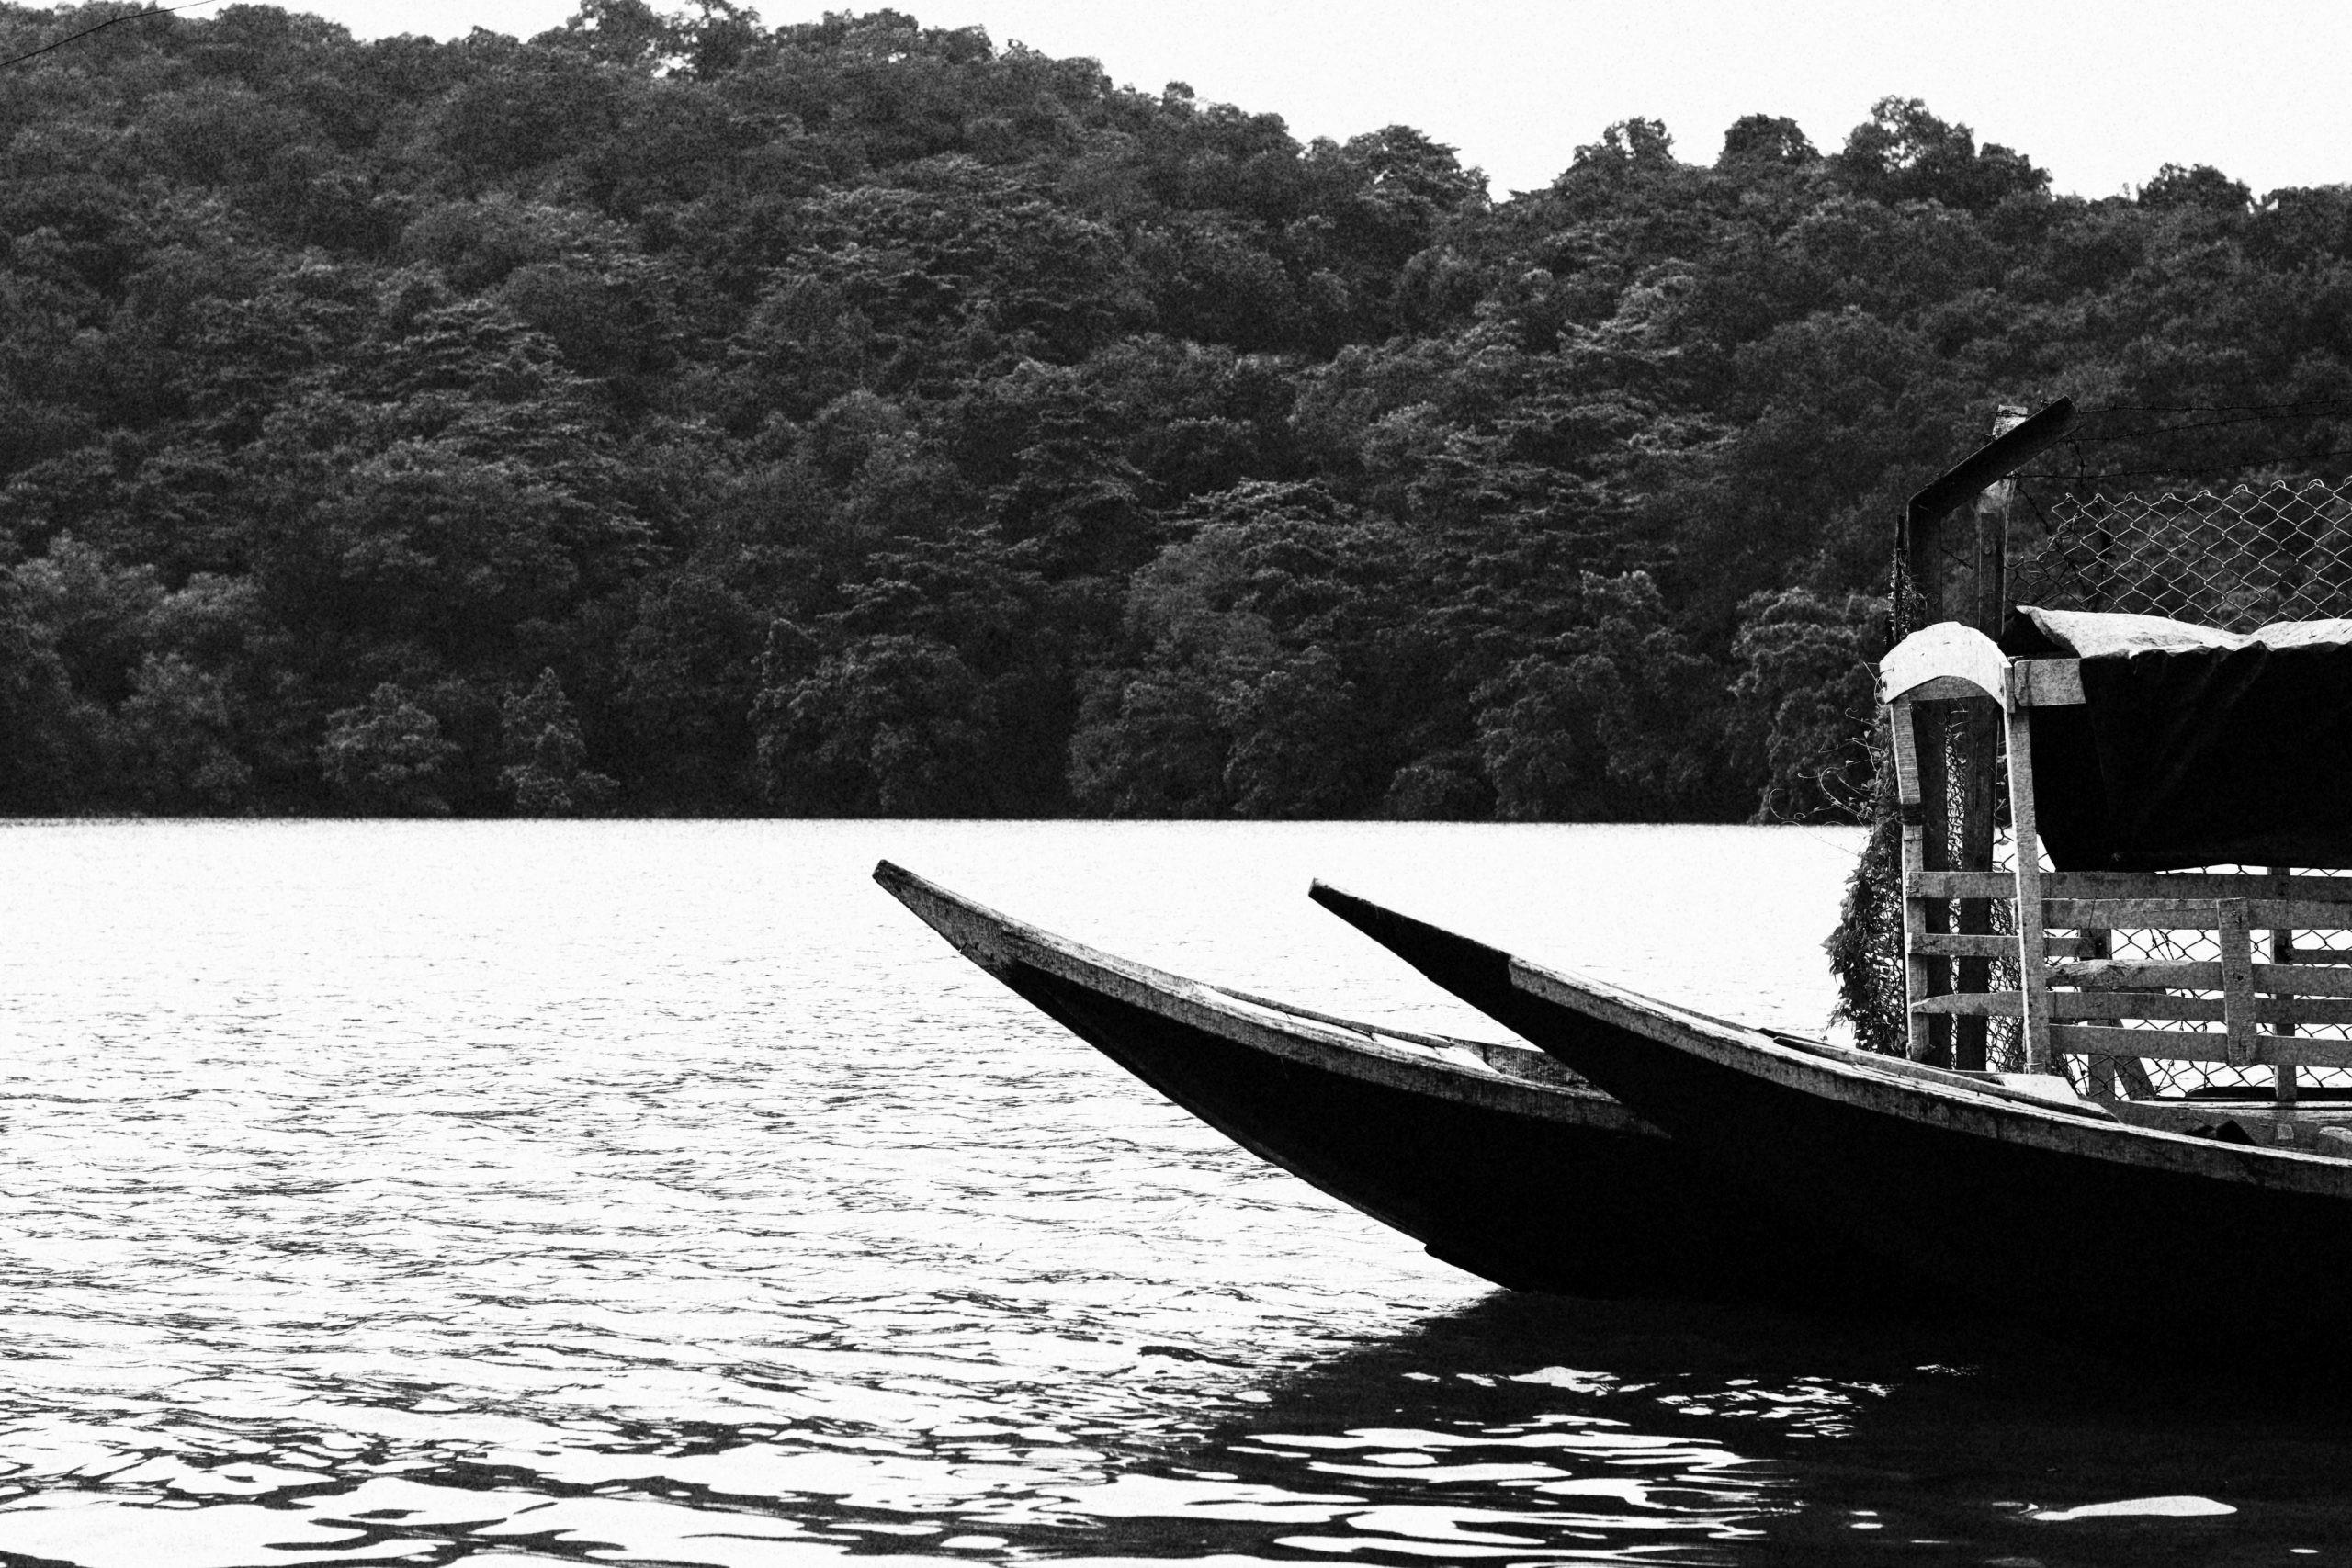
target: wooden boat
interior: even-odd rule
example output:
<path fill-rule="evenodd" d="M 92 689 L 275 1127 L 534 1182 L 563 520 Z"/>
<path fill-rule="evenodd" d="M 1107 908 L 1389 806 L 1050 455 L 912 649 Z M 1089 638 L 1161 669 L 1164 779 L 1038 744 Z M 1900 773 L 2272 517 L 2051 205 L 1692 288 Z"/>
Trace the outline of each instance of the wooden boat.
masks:
<path fill-rule="evenodd" d="M 1655 1129 L 1534 1049 L 1390 1030 L 1189 979 L 1090 949 L 997 913 L 885 861 L 875 879 L 981 968 L 1154 1089 L 1250 1152 L 1421 1243 L 1431 1256 L 1508 1288 L 1588 1296 L 1879 1304 L 1903 1301 L 1905 1282 L 1810 1242 L 1705 1177 Z"/>
<path fill-rule="evenodd" d="M 2311 952 L 2295 933 L 2352 930 L 2352 878 L 2190 870 L 2084 870 L 2066 863 L 2086 844 L 2112 863 L 2193 867 L 2222 841 L 2337 856 L 2352 850 L 2352 812 L 2334 812 L 2315 829 L 2279 804 L 2274 773 L 2245 788 L 2250 805 L 2216 824 L 2192 767 L 2212 770 L 2239 716 L 2272 722 L 2278 679 L 2352 691 L 2352 626 L 2333 661 L 2258 659 L 2212 670 L 2152 664 L 2146 627 L 2101 655 L 2011 658 L 1981 634 L 1946 623 L 1907 639 L 1882 666 L 1905 826 L 1906 959 L 1913 1019 L 1967 1014 L 2010 1022 L 2023 1072 L 1963 1071 L 1809 1043 L 1731 1023 L 1534 964 L 1321 886 L 1314 897 L 1664 1130 L 1718 1180 L 1750 1190 L 1826 1242 L 1917 1270 L 1961 1294 L 2097 1337 L 2222 1340 L 2248 1356 L 2312 1346 L 2335 1330 L 2323 1313 L 2352 1290 L 2352 1102 L 2298 1088 L 2298 1066 L 2352 1067 L 2352 1042 L 2296 1032 L 2352 1020 L 2352 955 Z M 2015 872 L 1939 870 L 1922 864 L 1913 702 L 1998 704 L 2014 808 Z M 2185 690 L 2229 708 L 2179 727 L 2203 746 L 2190 763 L 2154 769 L 2140 758 L 2099 786 L 2111 797 L 2139 790 L 2140 806 L 2102 827 L 2077 802 L 2053 870 L 2042 867 L 2033 751 L 2064 747 L 2076 777 L 2146 739 L 2148 694 Z M 2115 942 L 2132 933 L 2205 933 L 2216 959 L 2114 959 Z M 1957 988 L 1958 959 L 2003 961 L 2018 979 L 2008 991 Z M 2121 684 L 2131 734 L 2093 745 L 2098 695 Z M 1962 898 L 2007 905 L 2003 922 L 1930 919 Z M 2244 650 L 2200 631 L 2182 653 L 2213 664 Z M 2185 1092 L 2156 1093 L 2187 1066 L 2207 1079 Z M 2156 829 L 2171 819 L 2199 836 L 2168 848 Z M 2278 647 L 2309 649 L 2318 634 L 2300 630 Z M 2120 671 L 2093 665 L 2109 655 L 2139 663 Z M 2073 627 L 2095 646 L 2102 628 Z"/>

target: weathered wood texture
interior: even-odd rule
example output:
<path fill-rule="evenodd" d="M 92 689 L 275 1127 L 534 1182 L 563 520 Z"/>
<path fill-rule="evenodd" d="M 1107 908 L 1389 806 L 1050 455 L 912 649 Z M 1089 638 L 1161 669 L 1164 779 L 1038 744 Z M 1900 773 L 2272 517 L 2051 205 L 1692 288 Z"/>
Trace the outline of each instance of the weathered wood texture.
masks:
<path fill-rule="evenodd" d="M 2012 706 L 2007 720 L 2007 757 L 2012 809 L 2014 870 L 2018 914 L 2041 908 L 2042 895 L 2028 710 Z M 2050 1033 L 2044 921 L 2020 917 L 2017 921 L 2022 995 L 2021 1023 L 2026 1069 L 2030 1072 L 2052 1071 L 2053 1061 Z"/>
<path fill-rule="evenodd" d="M 2352 1026 L 2352 953 L 2296 947 L 2296 931 L 2352 931 L 2352 876 L 2301 875 L 2276 865 L 2262 873 L 2041 873 L 2034 810 L 2030 707 L 2082 700 L 2079 667 L 2074 660 L 2020 660 L 2010 665 L 2006 711 L 1989 700 L 1917 707 L 1915 701 L 1939 690 L 1933 682 L 1893 704 L 1905 819 L 1904 902 L 1911 1057 L 1967 1069 L 1983 1067 L 1989 1019 L 2018 1020 L 2029 1072 L 2048 1072 L 2061 1053 L 2090 1056 L 2086 1081 L 2102 1097 L 2152 1092 L 2142 1059 L 2273 1066 L 2278 1100 L 2296 1100 L 2299 1065 L 2352 1066 L 2352 1042 L 2298 1038 L 2300 1028 Z M 1993 798 L 1984 785 L 1990 775 L 1963 771 L 1958 867 L 1936 865 L 1935 849 L 1951 839 L 1931 823 L 1928 753 L 1916 717 L 1932 710 L 1969 715 L 1959 758 L 1973 771 L 1979 717 L 2002 722 L 2009 775 L 2015 869 L 1990 869 Z M 2212 932 L 2213 961 L 2111 959 L 2113 931 Z M 2018 989 L 1989 990 L 1990 964 L 2013 956 L 2022 977 Z M 2116 1027 L 2129 1020 L 2221 1024 L 2216 1033 Z M 1996 935 L 1994 909 L 2005 903 L 2017 914 L 2015 936 Z M 2077 933 L 2053 964 L 2050 932 Z M 2270 962 L 2256 963 L 2256 931 L 2267 931 Z"/>
<path fill-rule="evenodd" d="M 2030 707 L 2082 705 L 2086 701 L 2078 660 L 2072 659 L 2024 660 L 2012 666 L 2012 702 Z"/>
<path fill-rule="evenodd" d="M 2228 1036 L 2218 1032 L 2064 1023 L 2052 1026 L 2052 1049 L 2062 1053 L 2097 1053 L 2131 1055 L 2151 1060 L 2230 1065 Z M 2352 1041 L 2317 1040 L 2301 1036 L 2256 1035 L 2251 1065 L 2290 1064 L 2334 1067 L 2352 1067 Z"/>
<path fill-rule="evenodd" d="M 2076 899 L 2136 898 L 2211 899 L 2225 897 L 2266 897 L 2271 899 L 2352 903 L 2352 877 L 2267 874 L 2047 872 L 2041 881 L 2046 897 Z M 1911 880 L 1918 897 L 2014 898 L 2014 883 L 2007 873 L 1974 874 L 1957 871 L 1920 872 Z"/>
<path fill-rule="evenodd" d="M 2291 966 L 2295 962 L 2294 934 L 2291 929 L 2279 928 L 2270 931 L 2272 967 Z M 2291 1105 L 2299 1099 L 2299 1082 L 2297 1067 L 2295 1064 L 2279 1064 L 2275 1070 L 2275 1090 L 2278 1100 Z M 2297 1026 L 2294 1021 L 2281 1021 L 2272 1024 L 2274 1033 L 2293 1034 Z M 2271 866 L 2267 869 L 2273 878 L 2282 878 L 2290 874 L 2290 867 Z M 2260 970 L 2257 965 L 2256 979 L 2256 989 L 2264 988 Z"/>
<path fill-rule="evenodd" d="M 2045 994 L 2049 1017 L 2058 1020 L 2128 1018 L 2226 1023 L 2243 1018 L 2251 1026 L 2284 1023 L 2352 1025 L 2352 1001 L 2227 995 L 2217 997 L 2185 996 L 2165 991 L 2081 991 L 2052 989 Z M 2024 994 L 2014 988 L 1975 993 L 1953 993 L 1926 998 L 1913 1005 L 1919 1011 L 2005 1019 L 2024 1016 Z"/>

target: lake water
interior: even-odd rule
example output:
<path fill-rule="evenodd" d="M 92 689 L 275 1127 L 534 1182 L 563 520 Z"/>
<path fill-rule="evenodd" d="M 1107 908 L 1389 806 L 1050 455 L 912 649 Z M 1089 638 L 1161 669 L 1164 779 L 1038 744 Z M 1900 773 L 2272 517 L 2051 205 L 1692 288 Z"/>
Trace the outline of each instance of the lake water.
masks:
<path fill-rule="evenodd" d="M 1332 825 L 0 824 L 0 1562 L 167 1568 L 381 1561 L 776 1565 L 902 1561 L 2098 1564 L 2309 1562 L 2352 1557 L 2352 1422 L 2097 1358 L 2096 1325 L 1918 1325 L 1508 1297 L 1227 1144 L 1000 989 L 870 884 L 879 855 L 1076 939 L 1188 974 L 1401 1026 L 1497 1036 L 1302 897 L 1314 874 L 1552 962 L 1760 1023 L 1818 1032 L 1830 998 L 1819 948 L 1859 836 L 1833 830 Z M 2260 1324 L 2185 1325 L 2262 1356 Z"/>

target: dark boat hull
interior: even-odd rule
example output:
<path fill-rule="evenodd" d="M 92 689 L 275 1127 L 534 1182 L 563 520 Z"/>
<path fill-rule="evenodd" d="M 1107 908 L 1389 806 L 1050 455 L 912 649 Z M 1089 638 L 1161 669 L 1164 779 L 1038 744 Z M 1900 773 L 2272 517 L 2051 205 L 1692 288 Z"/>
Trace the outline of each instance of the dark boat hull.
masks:
<path fill-rule="evenodd" d="M 1331 889 L 1315 896 L 1464 999 L 1494 1016 L 1659 1126 L 1718 1179 L 1761 1194 L 1789 1224 L 1809 1226 L 1823 1241 L 1938 1280 L 1947 1292 L 2098 1337 L 2163 1340 L 2245 1333 L 2236 1348 L 2253 1355 L 2341 1337 L 2321 1314 L 2281 1304 L 2336 1303 L 2352 1284 L 2352 1256 L 2335 1244 L 2352 1230 L 2352 1164 L 2309 1154 L 2230 1144 L 2126 1122 L 2096 1106 L 2047 1103 L 2000 1085 L 1761 1032 L 1540 967 Z"/>
<path fill-rule="evenodd" d="M 1002 983 L 1154 1089 L 1251 1152 L 1421 1243 L 1431 1255 L 1507 1288 L 1587 1296 L 1876 1304 L 1890 1297 L 1887 1274 L 1804 1241 L 1714 1185 L 1667 1139 L 1620 1105 L 1522 1048 L 1432 1041 L 1297 1013 L 1088 950 L 995 914 L 885 863 L 876 879 Z"/>

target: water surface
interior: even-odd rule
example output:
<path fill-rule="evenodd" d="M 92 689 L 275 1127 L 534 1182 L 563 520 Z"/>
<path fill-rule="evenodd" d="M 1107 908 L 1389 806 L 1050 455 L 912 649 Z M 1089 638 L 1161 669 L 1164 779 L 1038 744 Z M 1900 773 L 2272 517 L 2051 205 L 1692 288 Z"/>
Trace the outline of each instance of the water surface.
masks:
<path fill-rule="evenodd" d="M 875 1559 L 1075 1562 L 2222 1563 L 2335 1561 L 2352 1549 L 2352 1432 L 2337 1417 L 2100 1358 L 2096 1325 L 1921 1325 L 1510 1298 L 1230 1146 L 997 987 L 866 880 L 880 854 L 1078 940 L 1196 976 L 1396 1025 L 1496 1036 L 1302 897 L 1314 874 L 1544 959 L 1770 1026 L 1819 1032 L 1830 999 L 1820 951 L 1856 836 L 1790 829 L 1078 824 L 105 824 L 0 826 L 0 1562 L 131 1568 L 384 1561 L 798 1565 Z M 2211 1325 L 2260 1353 L 2260 1325 Z"/>

